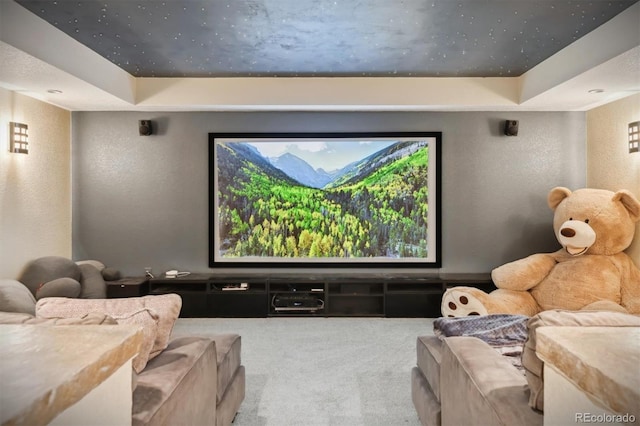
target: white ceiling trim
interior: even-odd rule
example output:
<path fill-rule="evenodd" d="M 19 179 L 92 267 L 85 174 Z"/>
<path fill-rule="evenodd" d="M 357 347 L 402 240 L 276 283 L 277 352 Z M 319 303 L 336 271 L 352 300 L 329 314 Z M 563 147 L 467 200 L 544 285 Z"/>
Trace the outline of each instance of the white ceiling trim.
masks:
<path fill-rule="evenodd" d="M 622 98 L 640 92 L 640 45 L 630 50 L 621 54 L 616 57 L 583 72 L 572 78 L 562 82 L 542 93 L 529 99 L 521 104 L 523 107 L 536 109 L 550 105 L 563 104 L 566 110 L 589 110 L 599 106 Z M 602 90 L 602 92 L 590 93 L 590 90 Z"/>
<path fill-rule="evenodd" d="M 595 30 L 574 42 L 521 76 L 520 102 L 525 103 L 544 93 L 570 81 L 582 75 L 639 46 L 640 42 L 640 3 L 636 3 Z M 637 76 L 640 72 L 640 67 L 635 69 Z M 606 87 L 598 87 L 606 91 Z"/>
<path fill-rule="evenodd" d="M 399 110 L 413 111 L 458 110 L 584 110 L 631 94 L 638 89 L 640 30 L 637 24 L 640 16 L 640 3 L 629 8 L 615 18 L 545 61 L 520 77 L 490 78 L 434 78 L 344 77 L 322 78 L 305 77 L 251 78 L 135 78 L 13 1 L 0 1 L 0 86 L 34 97 L 72 111 L 131 110 L 149 111 L 302 110 L 306 111 Z M 606 89 L 604 93 L 592 96 L 585 93 L 592 88 Z M 61 94 L 46 93 L 48 89 L 62 90 Z"/>
<path fill-rule="evenodd" d="M 135 103 L 135 78 L 111 62 L 80 43 L 13 1 L 4 1 L 0 2 L 0 40 L 52 66 L 129 103 Z M 5 65 L 10 66 L 7 62 L 3 61 Z"/>
<path fill-rule="evenodd" d="M 296 106 L 307 109 L 333 107 L 337 109 L 351 109 L 364 106 L 380 108 L 391 105 L 413 109 L 432 105 L 449 106 L 503 107 L 515 105 L 518 97 L 518 81 L 514 78 L 395 78 L 340 77 L 322 78 L 307 77 L 290 78 L 206 78 L 202 79 L 184 78 L 139 78 L 138 83 L 139 107 L 146 108 L 177 106 L 181 108 L 197 105 L 214 108 L 224 105 L 238 107 L 265 106 L 282 108 Z"/>

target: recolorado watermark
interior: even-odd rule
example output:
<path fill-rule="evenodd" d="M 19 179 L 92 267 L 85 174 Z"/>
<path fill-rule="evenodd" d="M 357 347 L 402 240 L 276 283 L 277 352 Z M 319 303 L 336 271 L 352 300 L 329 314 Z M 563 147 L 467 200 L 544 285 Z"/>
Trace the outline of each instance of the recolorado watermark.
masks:
<path fill-rule="evenodd" d="M 596 424 L 609 423 L 634 423 L 636 419 L 635 415 L 631 414 L 601 414 L 586 413 L 575 413 L 575 423 L 591 423 Z"/>

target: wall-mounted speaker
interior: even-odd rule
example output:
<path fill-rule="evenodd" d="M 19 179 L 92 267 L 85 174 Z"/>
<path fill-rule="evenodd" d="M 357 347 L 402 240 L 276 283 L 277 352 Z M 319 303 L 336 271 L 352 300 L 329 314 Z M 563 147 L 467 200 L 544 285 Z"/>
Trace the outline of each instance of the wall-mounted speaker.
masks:
<path fill-rule="evenodd" d="M 518 124 L 519 124 L 517 120 L 507 120 L 505 121 L 504 130 L 504 134 L 508 136 L 517 136 L 518 134 Z"/>
<path fill-rule="evenodd" d="M 142 136 L 147 136 L 152 135 L 153 131 L 152 126 L 152 121 L 150 120 L 140 120 L 139 123 L 139 135 Z"/>

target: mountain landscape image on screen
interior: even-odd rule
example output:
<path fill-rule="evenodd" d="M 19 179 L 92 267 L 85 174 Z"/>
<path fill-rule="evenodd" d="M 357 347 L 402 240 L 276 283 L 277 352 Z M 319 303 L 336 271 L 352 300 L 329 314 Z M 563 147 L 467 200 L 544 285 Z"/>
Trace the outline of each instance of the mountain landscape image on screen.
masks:
<path fill-rule="evenodd" d="M 265 155 L 256 145 L 245 141 L 216 142 L 216 148 L 217 256 L 226 259 L 294 259 L 307 261 L 317 259 L 421 259 L 427 257 L 429 196 L 428 189 L 429 139 L 389 141 L 376 146 L 373 153 L 336 168 L 312 166 L 293 151 L 274 156 Z M 361 141 L 343 141 L 338 147 L 348 147 Z M 339 149 L 334 149 L 334 158 L 344 158 Z"/>

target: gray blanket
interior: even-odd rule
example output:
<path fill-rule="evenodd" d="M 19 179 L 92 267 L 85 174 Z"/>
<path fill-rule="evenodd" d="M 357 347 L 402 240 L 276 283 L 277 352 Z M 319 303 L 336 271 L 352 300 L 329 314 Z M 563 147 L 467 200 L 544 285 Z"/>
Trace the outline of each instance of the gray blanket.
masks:
<path fill-rule="evenodd" d="M 483 316 L 474 316 L 458 318 L 439 318 L 434 321 L 434 334 L 441 339 L 453 336 L 467 336 L 479 338 L 491 346 L 504 356 L 508 357 L 509 361 L 518 369 L 522 370 L 521 359 L 522 349 L 527 337 L 527 322 L 530 317 L 519 315 L 495 314 Z"/>

